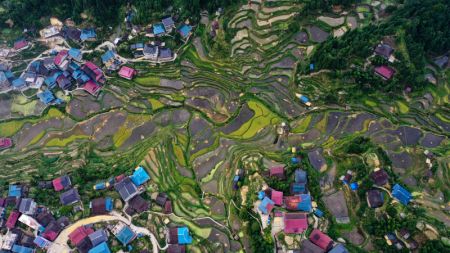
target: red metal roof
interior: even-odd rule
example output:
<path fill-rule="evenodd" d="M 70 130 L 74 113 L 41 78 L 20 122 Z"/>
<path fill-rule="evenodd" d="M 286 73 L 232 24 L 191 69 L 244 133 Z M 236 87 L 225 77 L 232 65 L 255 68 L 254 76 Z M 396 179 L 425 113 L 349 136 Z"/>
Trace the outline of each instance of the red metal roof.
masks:
<path fill-rule="evenodd" d="M 68 55 L 68 51 L 66 50 L 61 50 L 54 59 L 54 64 L 59 65 L 62 63 L 67 56 Z"/>
<path fill-rule="evenodd" d="M 24 48 L 27 46 L 28 46 L 28 42 L 25 40 L 21 40 L 14 43 L 14 49 L 17 50 Z"/>
<path fill-rule="evenodd" d="M 94 231 L 92 228 L 86 228 L 85 226 L 81 226 L 76 229 L 71 233 L 69 235 L 69 239 L 73 245 L 77 245 L 85 238 L 89 235 L 95 232 Z"/>
<path fill-rule="evenodd" d="M 395 70 L 388 66 L 383 65 L 375 68 L 375 72 L 381 76 L 386 79 L 391 79 L 395 72 Z"/>
<path fill-rule="evenodd" d="M 42 236 L 46 239 L 52 241 L 54 241 L 57 237 L 58 235 L 59 234 L 54 231 L 47 231 L 45 232 L 44 232 Z"/>
<path fill-rule="evenodd" d="M 301 233 L 307 229 L 308 227 L 307 215 L 304 213 L 286 213 L 284 218 L 285 228 L 284 227 L 284 232 L 290 234 L 297 233 Z"/>
<path fill-rule="evenodd" d="M 52 183 L 55 191 L 60 191 L 64 189 L 64 186 L 62 184 L 62 180 L 61 178 L 57 178 L 53 180 Z"/>
<path fill-rule="evenodd" d="M 123 77 L 124 78 L 129 79 L 131 80 L 137 72 L 135 69 L 134 69 L 126 66 L 122 66 L 119 72 L 118 71 L 119 76 Z"/>
<path fill-rule="evenodd" d="M 315 244 L 321 248 L 325 250 L 329 250 L 331 247 L 333 243 L 332 239 L 330 237 L 319 230 L 318 229 L 314 229 L 310 235 L 309 239 Z"/>
<path fill-rule="evenodd" d="M 6 225 L 7 228 L 10 229 L 14 228 L 17 221 L 20 215 L 21 214 L 17 211 L 12 211 L 14 212 L 11 212 L 7 220 Z"/>
<path fill-rule="evenodd" d="M 92 95 L 96 96 L 95 95 L 97 94 L 101 87 L 98 84 L 91 80 L 89 80 L 83 87 L 83 89 Z"/>
<path fill-rule="evenodd" d="M 272 190 L 271 193 L 271 199 L 275 204 L 276 205 L 281 206 L 283 203 L 283 192 L 278 191 L 274 190 Z"/>
<path fill-rule="evenodd" d="M 301 197 L 299 196 L 286 196 L 284 202 L 285 200 L 285 203 L 286 209 L 291 210 L 296 210 L 298 209 L 298 205 L 301 201 Z"/>

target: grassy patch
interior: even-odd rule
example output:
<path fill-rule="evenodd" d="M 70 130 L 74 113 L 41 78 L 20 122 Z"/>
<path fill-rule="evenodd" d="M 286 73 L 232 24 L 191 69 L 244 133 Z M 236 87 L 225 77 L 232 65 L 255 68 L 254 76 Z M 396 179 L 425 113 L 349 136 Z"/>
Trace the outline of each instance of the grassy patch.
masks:
<path fill-rule="evenodd" d="M 312 115 L 308 115 L 304 118 L 302 118 L 292 130 L 293 133 L 302 133 L 306 132 L 307 129 L 312 119 Z"/>
<path fill-rule="evenodd" d="M 156 76 L 146 76 L 144 77 L 136 77 L 134 81 L 139 84 L 143 86 L 158 86 L 160 83 L 160 78 Z"/>
<path fill-rule="evenodd" d="M 88 138 L 88 136 L 82 135 L 73 135 L 67 138 L 56 138 L 52 139 L 48 142 L 47 142 L 46 146 L 57 147 L 64 147 L 70 143 L 78 139 L 84 139 Z"/>
<path fill-rule="evenodd" d="M 33 124 L 38 122 L 41 121 L 63 116 L 63 113 L 58 110 L 54 108 L 51 108 L 47 113 L 47 114 L 40 118 L 34 119 L 27 119 L 15 120 L 2 123 L 0 123 L 0 130 L 1 136 L 8 137 L 12 136 L 16 133 L 22 128 L 25 123 L 29 123 Z"/>
<path fill-rule="evenodd" d="M 125 122 L 118 130 L 114 135 L 113 138 L 113 142 L 115 146 L 116 147 L 120 147 L 131 135 L 134 128 L 150 120 L 151 119 L 151 115 L 137 115 L 129 114 Z"/>
<path fill-rule="evenodd" d="M 255 112 L 255 113 L 252 119 L 245 123 L 237 130 L 229 135 L 231 137 L 243 139 L 253 138 L 260 130 L 268 126 L 276 124 L 280 122 L 281 120 L 276 114 L 270 111 L 267 107 L 262 104 L 255 101 L 249 101 L 248 104 L 249 108 Z"/>
<path fill-rule="evenodd" d="M 404 103 L 400 101 L 397 101 L 397 103 L 400 113 L 405 114 L 409 112 L 409 107 Z"/>
<path fill-rule="evenodd" d="M 28 144 L 28 145 L 32 145 L 37 143 L 45 134 L 47 132 L 43 131 L 41 132 L 32 139 Z"/>
<path fill-rule="evenodd" d="M 153 98 L 149 98 L 148 100 L 151 104 L 152 108 L 152 110 L 156 110 L 160 108 L 164 107 L 164 104 L 157 99 Z"/>
<path fill-rule="evenodd" d="M 373 101 L 367 99 L 363 101 L 365 102 L 364 103 L 369 106 L 372 107 L 376 107 L 377 105 L 377 103 Z"/>

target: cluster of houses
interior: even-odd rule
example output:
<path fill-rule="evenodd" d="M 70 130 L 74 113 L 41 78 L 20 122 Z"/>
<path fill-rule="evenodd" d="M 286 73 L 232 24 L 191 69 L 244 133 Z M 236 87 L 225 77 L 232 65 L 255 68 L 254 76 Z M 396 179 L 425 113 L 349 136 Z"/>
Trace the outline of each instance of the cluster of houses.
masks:
<path fill-rule="evenodd" d="M 383 206 L 385 202 L 385 198 L 384 189 L 390 188 L 389 183 L 389 175 L 384 169 L 376 168 L 370 175 L 370 179 L 374 182 L 374 187 L 366 192 L 366 197 L 367 203 L 370 208 L 379 208 Z M 418 243 L 409 237 L 409 232 L 405 229 L 401 229 L 398 231 L 392 231 L 385 236 L 386 244 L 395 246 L 399 251 L 405 247 L 411 250 L 417 249 Z M 394 201 L 403 205 L 408 205 L 412 200 L 412 194 L 407 189 L 396 183 L 391 189 L 390 194 Z M 358 186 L 357 182 L 352 182 L 353 174 L 350 170 L 345 175 L 341 177 L 341 181 L 351 189 L 354 191 L 358 190 Z"/>
<path fill-rule="evenodd" d="M 272 233 L 276 234 L 280 232 L 291 235 L 302 234 L 308 229 L 309 224 L 313 223 L 312 219 L 307 216 L 312 213 L 318 218 L 322 218 L 324 214 L 321 210 L 317 208 L 317 204 L 313 201 L 307 187 L 308 180 L 306 171 L 297 168 L 294 173 L 294 180 L 290 185 L 290 196 L 284 196 L 283 192 L 267 187 L 258 193 L 259 202 L 257 208 L 263 222 L 263 228 L 272 223 Z M 317 229 L 314 229 L 309 239 L 302 242 L 300 252 L 348 252 L 343 245 L 334 243 L 332 239 Z M 277 178 L 280 180 L 286 180 L 285 171 L 284 167 L 280 166 L 270 168 L 268 176 Z M 292 161 L 295 165 L 299 163 L 299 158 L 293 156 Z M 275 209 L 275 207 L 280 207 L 280 210 Z M 271 216 L 274 210 L 273 219 Z M 288 211 L 280 211 L 284 209 Z"/>
<path fill-rule="evenodd" d="M 0 241 L 0 249 L 17 253 L 34 253 L 38 247 L 44 250 L 49 248 L 64 228 L 70 225 L 69 219 L 64 216 L 57 219 L 49 209 L 36 203 L 33 199 L 28 197 L 29 188 L 24 185 L 13 184 L 9 186 L 8 196 L 0 199 L 0 228 L 7 228 L 7 233 L 3 235 Z M 127 246 L 131 251 L 131 242 L 142 235 L 123 222 L 109 223 L 105 229 L 95 229 L 93 224 L 83 225 L 74 229 L 68 236 L 70 245 L 82 253 L 110 253 L 108 238 L 112 233 L 123 246 Z M 120 175 L 95 185 L 93 190 L 115 189 L 126 204 L 123 210 L 129 216 L 146 211 L 150 208 L 150 202 L 144 199 L 141 194 L 145 189 L 145 184 L 151 179 L 144 167 L 138 166 L 130 176 Z M 81 200 L 77 189 L 72 187 L 72 183 L 69 175 L 64 175 L 49 181 L 40 181 L 37 186 L 42 189 L 47 189 L 62 192 L 59 196 L 61 205 L 72 206 L 74 212 L 83 210 Z M 167 230 L 168 241 L 169 245 L 168 252 L 186 252 L 186 245 L 193 243 L 188 227 L 174 227 Z M 113 211 L 115 201 L 109 197 L 101 197 L 90 200 L 89 206 L 91 215 L 106 215 Z M 172 213 L 172 204 L 166 193 L 158 193 L 154 198 L 155 203 L 163 208 L 164 213 Z M 19 226 L 18 223 L 25 224 Z"/>
<path fill-rule="evenodd" d="M 75 27 L 75 23 L 70 19 L 67 19 L 64 25 L 61 21 L 54 17 L 50 18 L 50 25 L 40 31 L 40 35 L 42 39 L 48 42 L 54 41 L 62 38 L 69 39 L 75 42 L 96 41 L 97 35 L 95 29 L 91 27 L 82 29 Z"/>
<path fill-rule="evenodd" d="M 9 185 L 8 196 L 4 198 L 0 198 L 0 226 L 7 229 L 6 233 L 0 241 L 0 246 L 1 250 L 10 251 L 16 253 L 34 253 L 36 248 L 46 249 L 57 237 L 62 230 L 70 224 L 69 218 L 62 216 L 56 219 L 51 212 L 44 206 L 38 205 L 33 199 L 28 197 L 28 187 L 23 185 Z M 59 187 L 62 185 L 58 185 L 54 187 Z M 19 225 L 19 223 L 24 225 Z"/>
<path fill-rule="evenodd" d="M 176 54 L 169 48 L 165 46 L 165 43 L 158 40 L 147 43 L 140 42 L 130 45 L 130 49 L 132 52 L 135 58 L 143 58 L 153 62 L 158 62 L 158 63 L 171 61 L 176 58 Z M 169 16 L 169 17 L 164 18 L 158 23 L 151 25 L 142 31 L 145 32 L 145 36 L 152 38 L 159 38 L 163 36 L 171 34 L 176 28 L 175 22 L 173 17 Z M 183 23 L 176 29 L 179 34 L 184 41 L 188 40 L 192 33 L 193 28 L 190 24 Z M 131 23 L 126 21 L 130 28 L 134 34 L 140 34 L 142 29 L 137 26 L 132 26 Z"/>
<path fill-rule="evenodd" d="M 389 39 L 386 39 L 386 41 L 383 41 L 375 47 L 374 52 L 374 54 L 382 57 L 388 61 L 388 62 L 392 63 L 395 61 L 393 44 L 393 41 Z M 379 76 L 383 79 L 386 80 L 390 80 L 393 76 L 395 73 L 395 69 L 387 65 L 383 65 L 379 66 L 374 67 L 374 73 Z"/>

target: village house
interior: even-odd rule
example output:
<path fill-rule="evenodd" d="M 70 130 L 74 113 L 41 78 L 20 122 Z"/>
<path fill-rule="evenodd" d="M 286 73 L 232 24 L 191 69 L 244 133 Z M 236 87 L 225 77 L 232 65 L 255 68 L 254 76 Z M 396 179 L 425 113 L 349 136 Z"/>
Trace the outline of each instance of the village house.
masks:
<path fill-rule="evenodd" d="M 298 252 L 303 253 L 325 253 L 325 250 L 324 250 L 310 241 L 311 240 L 303 240 L 301 243 L 300 251 Z"/>
<path fill-rule="evenodd" d="M 65 192 L 60 195 L 60 200 L 61 204 L 66 205 L 71 205 L 79 201 L 80 201 L 80 197 L 78 193 L 78 190 L 74 188 L 71 189 Z"/>
<path fill-rule="evenodd" d="M 136 76 L 137 72 L 135 69 L 126 66 L 122 66 L 118 73 L 119 76 L 126 79 L 131 80 Z"/>
<path fill-rule="evenodd" d="M 184 245 L 172 244 L 171 243 L 168 247 L 166 252 L 169 253 L 185 253 L 186 251 L 186 246 Z"/>
<path fill-rule="evenodd" d="M 68 175 L 64 175 L 62 176 L 57 178 L 52 181 L 53 186 L 55 191 L 60 191 L 69 189 L 72 184 L 69 176 Z"/>
<path fill-rule="evenodd" d="M 165 34 L 166 32 L 164 28 L 164 25 L 162 23 L 158 23 L 153 25 L 153 34 L 156 36 L 161 36 Z"/>
<path fill-rule="evenodd" d="M 389 180 L 389 177 L 387 173 L 384 169 L 376 168 L 370 175 L 370 177 L 375 184 L 379 186 L 382 186 L 387 184 Z"/>
<path fill-rule="evenodd" d="M 285 213 L 284 216 L 284 225 L 285 223 L 284 229 L 284 233 L 289 234 L 300 234 L 307 230 L 308 226 L 308 221 L 306 213 Z"/>
<path fill-rule="evenodd" d="M 26 84 L 25 80 L 22 78 L 20 77 L 12 81 L 12 87 L 16 90 L 21 90 L 27 87 Z"/>
<path fill-rule="evenodd" d="M 48 39 L 52 37 L 59 36 L 60 34 L 60 28 L 55 26 L 50 25 L 50 26 L 47 27 L 39 31 L 41 37 L 45 39 Z"/>
<path fill-rule="evenodd" d="M 165 193 L 158 193 L 156 198 L 155 201 L 156 204 L 163 208 L 164 213 L 168 214 L 171 213 L 172 213 L 172 204 L 168 197 L 169 196 Z"/>
<path fill-rule="evenodd" d="M 137 195 L 130 199 L 128 203 L 128 208 L 125 210 L 129 216 L 133 215 L 136 213 L 141 213 L 146 211 L 149 210 L 150 206 L 150 203 L 144 199 L 139 195 Z"/>
<path fill-rule="evenodd" d="M 102 63 L 106 66 L 107 69 L 114 70 L 118 69 L 121 63 L 117 58 L 116 54 L 112 50 L 108 50 L 106 53 L 101 56 Z"/>
<path fill-rule="evenodd" d="M 174 227 L 168 229 L 168 243 L 171 244 L 175 244 L 184 245 L 191 244 L 193 240 L 192 236 L 190 235 L 188 227 Z"/>
<path fill-rule="evenodd" d="M 92 228 L 84 226 L 80 226 L 70 233 L 68 237 L 71 244 L 72 245 L 77 247 L 80 252 L 88 252 L 88 250 L 93 247 L 92 246 L 91 242 L 88 236 L 93 233 L 95 232 Z"/>
<path fill-rule="evenodd" d="M 284 167 L 280 166 L 276 166 L 278 167 L 274 167 L 270 168 L 269 172 L 269 176 L 271 177 L 275 177 L 281 180 L 284 180 L 285 178 L 285 176 Z"/>
<path fill-rule="evenodd" d="M 391 62 L 395 61 L 394 60 L 394 58 L 392 55 L 394 51 L 394 50 L 390 45 L 382 43 L 381 43 L 377 45 L 374 51 L 376 55 L 378 55 L 382 57 Z"/>
<path fill-rule="evenodd" d="M 94 247 L 103 243 L 107 242 L 108 238 L 108 237 L 105 230 L 101 229 L 98 230 L 88 235 L 89 239 Z"/>
<path fill-rule="evenodd" d="M 82 60 L 82 53 L 80 49 L 75 48 L 71 48 L 68 52 L 68 54 L 69 58 L 79 62 L 83 61 Z"/>
<path fill-rule="evenodd" d="M 384 65 L 376 67 L 375 67 L 374 71 L 376 72 L 374 73 L 381 77 L 385 80 L 388 80 L 392 78 L 395 72 L 396 71 L 392 68 L 388 66 Z"/>
<path fill-rule="evenodd" d="M 307 185 L 307 175 L 306 171 L 300 169 L 296 169 L 294 173 L 294 181 L 292 184 L 291 182 L 290 191 L 293 194 L 303 194 L 307 192 L 306 183 Z"/>
<path fill-rule="evenodd" d="M 45 91 L 39 92 L 38 91 L 37 96 L 40 100 L 40 101 L 46 105 L 48 105 L 52 103 L 56 98 L 55 97 L 51 91 L 47 89 L 43 90 Z"/>
<path fill-rule="evenodd" d="M 120 221 L 117 225 L 112 228 L 111 232 L 115 235 L 119 242 L 121 242 L 124 246 L 132 242 L 137 236 L 135 232 L 128 226 L 121 222 Z"/>
<path fill-rule="evenodd" d="M 64 71 L 65 70 L 68 68 L 69 62 L 67 58 L 68 58 L 68 51 L 66 50 L 61 50 L 56 56 L 54 59 L 54 64 L 60 69 Z"/>
<path fill-rule="evenodd" d="M 311 233 L 309 237 L 310 241 L 321 248 L 326 251 L 330 250 L 331 249 L 333 244 L 333 240 L 327 235 L 325 234 L 321 231 L 317 229 L 314 229 Z"/>
<path fill-rule="evenodd" d="M 89 28 L 87 29 L 82 29 L 81 32 L 80 36 L 80 40 L 84 42 L 85 41 L 95 41 L 97 36 L 95 31 L 94 28 Z"/>
<path fill-rule="evenodd" d="M 271 213 L 272 209 L 273 209 L 275 204 L 270 198 L 266 197 L 264 197 L 261 202 L 259 206 L 258 205 L 259 212 L 260 210 L 262 214 L 267 214 Z"/>
<path fill-rule="evenodd" d="M 98 66 L 93 63 L 89 61 L 87 61 L 82 67 L 81 69 L 94 81 L 102 84 L 106 82 L 106 80 L 102 71 Z"/>
<path fill-rule="evenodd" d="M 349 253 L 349 251 L 345 248 L 343 244 L 338 244 L 332 248 L 328 253 Z"/>
<path fill-rule="evenodd" d="M 162 23 L 164 27 L 165 32 L 170 33 L 171 33 L 173 28 L 175 28 L 175 23 L 172 17 L 168 17 L 163 19 L 162 18 Z"/>
<path fill-rule="evenodd" d="M 94 215 L 103 215 L 108 213 L 112 211 L 113 207 L 113 202 L 111 198 L 109 197 L 105 197 L 107 198 L 99 198 L 93 199 L 90 203 L 91 213 Z"/>
<path fill-rule="evenodd" d="M 160 48 L 159 53 L 158 59 L 161 61 L 169 61 L 173 59 L 173 54 L 171 49 L 169 48 Z"/>
<path fill-rule="evenodd" d="M 380 190 L 376 189 L 371 189 L 366 193 L 366 197 L 367 201 L 369 207 L 373 208 L 377 208 L 382 206 L 384 202 L 384 198 L 383 194 Z"/>
<path fill-rule="evenodd" d="M 67 40 L 68 39 L 75 41 L 80 41 L 81 39 L 81 30 L 77 29 L 79 28 L 69 27 L 65 27 L 63 31 L 64 36 Z"/>
<path fill-rule="evenodd" d="M 33 241 L 34 244 L 38 247 L 42 249 L 47 249 L 51 244 L 51 242 L 43 237 L 41 236 L 37 236 Z"/>
<path fill-rule="evenodd" d="M 147 44 L 146 43 L 143 49 L 143 54 L 145 58 L 152 60 L 156 60 L 158 57 L 159 52 L 159 48 L 160 47 L 148 44 Z"/>
<path fill-rule="evenodd" d="M 97 96 L 101 89 L 101 86 L 100 86 L 95 82 L 91 80 L 88 80 L 84 85 L 82 88 L 87 92 L 92 95 L 95 96 Z"/>
<path fill-rule="evenodd" d="M 88 253 L 111 253 L 111 252 L 106 242 L 103 242 L 99 244 L 88 251 Z"/>
<path fill-rule="evenodd" d="M 24 39 L 19 39 L 21 40 L 16 41 L 14 44 L 13 48 L 18 52 L 22 51 L 29 48 L 30 45 L 29 45 L 28 41 Z"/>
<path fill-rule="evenodd" d="M 288 196 L 284 198 L 284 203 L 287 210 L 290 210 L 295 211 L 295 210 L 307 212 L 311 212 L 312 210 L 312 205 L 311 198 L 309 194 L 300 194 L 298 195 L 292 196 Z"/>
<path fill-rule="evenodd" d="M 32 199 L 30 198 L 22 198 L 20 202 L 19 208 L 19 212 L 23 214 L 30 215 L 34 215 L 36 211 L 37 207 L 37 203 Z"/>
<path fill-rule="evenodd" d="M 184 24 L 178 29 L 178 31 L 182 38 L 186 40 L 187 39 L 188 39 L 191 34 L 192 30 L 192 26 Z"/>
<path fill-rule="evenodd" d="M 398 184 L 395 184 L 392 190 L 392 196 L 400 203 L 404 205 L 406 205 L 412 200 L 412 196 L 410 192 Z"/>
<path fill-rule="evenodd" d="M 129 177 L 127 177 L 122 180 L 114 185 L 114 187 L 124 201 L 128 201 L 132 198 L 138 194 L 137 188 L 136 186 Z"/>

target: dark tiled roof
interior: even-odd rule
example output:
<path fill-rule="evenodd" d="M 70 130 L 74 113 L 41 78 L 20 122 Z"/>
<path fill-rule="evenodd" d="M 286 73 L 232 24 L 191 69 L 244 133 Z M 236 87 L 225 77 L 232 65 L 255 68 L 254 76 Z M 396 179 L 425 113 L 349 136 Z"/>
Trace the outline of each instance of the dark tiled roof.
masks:
<path fill-rule="evenodd" d="M 118 191 L 121 197 L 124 201 L 127 201 L 137 194 L 137 187 L 134 185 L 129 177 L 127 177 L 121 181 L 114 186 L 116 190 L 117 191 Z"/>
<path fill-rule="evenodd" d="M 129 201 L 129 205 L 137 212 L 140 213 L 148 210 L 150 206 L 150 203 L 145 200 L 139 195 L 138 195 L 134 197 Z"/>
<path fill-rule="evenodd" d="M 71 189 L 65 192 L 60 195 L 60 200 L 63 205 L 69 205 L 74 203 L 80 200 L 80 196 L 79 195 L 77 189 Z"/>
<path fill-rule="evenodd" d="M 92 212 L 94 215 L 98 215 L 105 214 L 107 213 L 106 208 L 106 203 L 104 198 L 99 198 L 92 200 L 91 205 L 92 203 Z"/>

